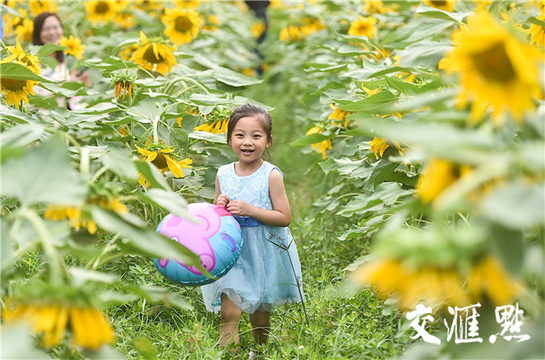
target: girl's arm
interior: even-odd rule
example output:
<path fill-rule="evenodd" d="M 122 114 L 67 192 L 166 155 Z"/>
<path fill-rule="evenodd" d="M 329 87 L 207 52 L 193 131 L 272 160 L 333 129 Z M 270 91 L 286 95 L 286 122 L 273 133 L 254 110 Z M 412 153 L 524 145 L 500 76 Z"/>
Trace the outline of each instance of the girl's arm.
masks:
<path fill-rule="evenodd" d="M 214 204 L 217 205 L 225 206 L 229 203 L 230 199 L 227 195 L 221 193 L 220 185 L 217 177 L 216 175 L 215 187 L 215 191 Z"/>
<path fill-rule="evenodd" d="M 239 200 L 232 200 L 227 204 L 226 209 L 234 215 L 245 216 L 249 216 L 267 225 L 283 227 L 289 225 L 291 221 L 291 210 L 288 198 L 286 193 L 282 176 L 280 172 L 272 170 L 270 174 L 269 179 L 269 192 L 273 207 L 274 210 L 268 210 L 260 208 Z"/>

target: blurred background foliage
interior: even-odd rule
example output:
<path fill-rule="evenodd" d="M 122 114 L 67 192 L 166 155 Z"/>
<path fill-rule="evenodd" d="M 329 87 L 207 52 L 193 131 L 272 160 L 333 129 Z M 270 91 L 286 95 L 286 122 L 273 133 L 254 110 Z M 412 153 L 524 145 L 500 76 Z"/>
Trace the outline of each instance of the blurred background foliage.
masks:
<path fill-rule="evenodd" d="M 151 266 L 151 257 L 176 257 L 194 265 L 198 259 L 188 250 L 153 232 L 167 212 L 185 216 L 187 202 L 212 201 L 216 168 L 235 159 L 225 141 L 225 125 L 232 108 L 249 101 L 265 106 L 275 118 L 272 160 L 283 169 L 296 220 L 293 225 L 306 272 L 310 311 L 328 322 L 333 302 L 336 310 L 354 307 L 355 314 L 374 309 L 365 319 L 379 319 L 379 331 L 366 324 L 357 324 L 363 344 L 354 344 L 351 333 L 323 333 L 292 318 L 298 337 L 291 346 L 271 349 L 269 357 L 331 358 L 404 356 L 411 358 L 538 358 L 543 356 L 544 243 L 545 200 L 544 89 L 545 3 L 537 1 L 270 1 L 266 20 L 255 16 L 243 1 L 7 1 L 1 4 L 3 32 L 1 73 L 2 271 L 3 325 L 30 319 L 32 327 L 3 326 L 3 340 L 39 335 L 34 347 L 6 349 L 4 356 L 37 358 L 44 346 L 54 357 L 164 357 L 156 354 L 162 329 L 146 330 L 156 334 L 133 338 L 131 320 L 160 314 L 183 323 L 201 323 L 188 315 L 170 312 L 170 308 L 203 310 L 197 289 L 179 289 L 160 278 Z M 459 307 L 481 303 L 479 323 L 483 343 L 457 345 L 448 341 L 443 319 L 453 322 L 447 307 Z M 57 12 L 63 21 L 65 35 L 82 41 L 65 41 L 65 47 L 31 45 L 32 19 L 43 10 Z M 517 303 L 523 311 L 521 332 L 532 336 L 528 342 L 488 342 L 488 336 L 500 330 L 493 308 Z M 48 80 L 38 69 L 53 65 L 49 53 L 64 48 L 69 69 L 87 68 L 93 86 Z M 441 346 L 407 338 L 415 333 L 404 316 L 421 302 L 432 308 L 435 319 L 426 329 L 443 341 Z M 222 357 L 213 337 L 198 329 L 188 330 L 193 340 L 207 344 L 171 356 Z M 69 110 L 55 99 L 80 98 L 77 110 Z M 53 91 L 55 98 L 32 94 L 34 85 Z M 321 338 L 316 348 L 297 345 L 305 338 Z M 343 313 L 338 326 L 358 321 Z M 96 329 L 82 336 L 78 326 Z M 118 354 L 109 346 L 116 334 Z M 329 278 L 336 290 L 321 286 Z M 331 270 L 323 274 L 323 264 L 331 264 Z"/>

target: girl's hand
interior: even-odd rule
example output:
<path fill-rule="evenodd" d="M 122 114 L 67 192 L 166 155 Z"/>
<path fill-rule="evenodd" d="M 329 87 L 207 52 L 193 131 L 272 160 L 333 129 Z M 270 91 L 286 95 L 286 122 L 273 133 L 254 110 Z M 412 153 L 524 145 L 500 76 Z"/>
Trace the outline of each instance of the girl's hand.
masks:
<path fill-rule="evenodd" d="M 218 205 L 222 206 L 227 207 L 227 206 L 231 200 L 228 196 L 224 194 L 220 194 L 217 199 L 215 203 L 217 205 Z"/>
<path fill-rule="evenodd" d="M 251 209 L 251 205 L 241 200 L 232 200 L 227 204 L 226 208 L 231 214 L 239 216 L 251 216 L 250 213 Z"/>

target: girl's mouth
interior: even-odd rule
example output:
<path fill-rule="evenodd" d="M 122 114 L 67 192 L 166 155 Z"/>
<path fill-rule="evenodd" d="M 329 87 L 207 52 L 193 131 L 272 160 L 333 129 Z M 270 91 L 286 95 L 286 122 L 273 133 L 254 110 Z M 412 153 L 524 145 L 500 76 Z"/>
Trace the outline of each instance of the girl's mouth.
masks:
<path fill-rule="evenodd" d="M 244 149 L 242 149 L 241 152 L 246 154 L 250 154 L 254 152 L 254 150 Z"/>

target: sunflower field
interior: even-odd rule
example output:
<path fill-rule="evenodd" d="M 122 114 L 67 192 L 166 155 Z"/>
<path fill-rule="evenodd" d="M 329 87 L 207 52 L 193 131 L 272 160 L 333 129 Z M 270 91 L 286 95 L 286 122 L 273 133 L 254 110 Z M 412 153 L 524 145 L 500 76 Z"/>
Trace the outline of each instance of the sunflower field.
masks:
<path fill-rule="evenodd" d="M 188 218 L 187 203 L 213 201 L 217 167 L 237 159 L 226 142 L 227 121 L 233 108 L 248 102 L 264 106 L 274 118 L 271 161 L 283 170 L 294 217 L 290 227 L 300 252 L 306 301 L 304 306 L 292 304 L 273 312 L 270 342 L 257 348 L 265 359 L 541 359 L 545 357 L 545 266 L 545 1 L 404 1 L 346 0 L 273 1 L 256 11 L 257 1 L 154 1 L 150 0 L 7 1 L 0 2 L 1 254 L 2 359 L 209 359 L 246 358 L 253 345 L 247 320 L 241 322 L 242 347 L 235 353 L 219 346 L 219 316 L 206 312 L 199 288 L 174 285 L 155 270 L 152 258 L 176 258 L 202 268 L 196 254 L 154 231 L 168 213 Z M 33 18 L 45 11 L 59 14 L 65 32 L 60 44 L 32 45 Z M 53 53 L 63 50 L 67 69 L 87 72 L 91 83 L 52 80 L 45 72 L 56 65 Z"/>

